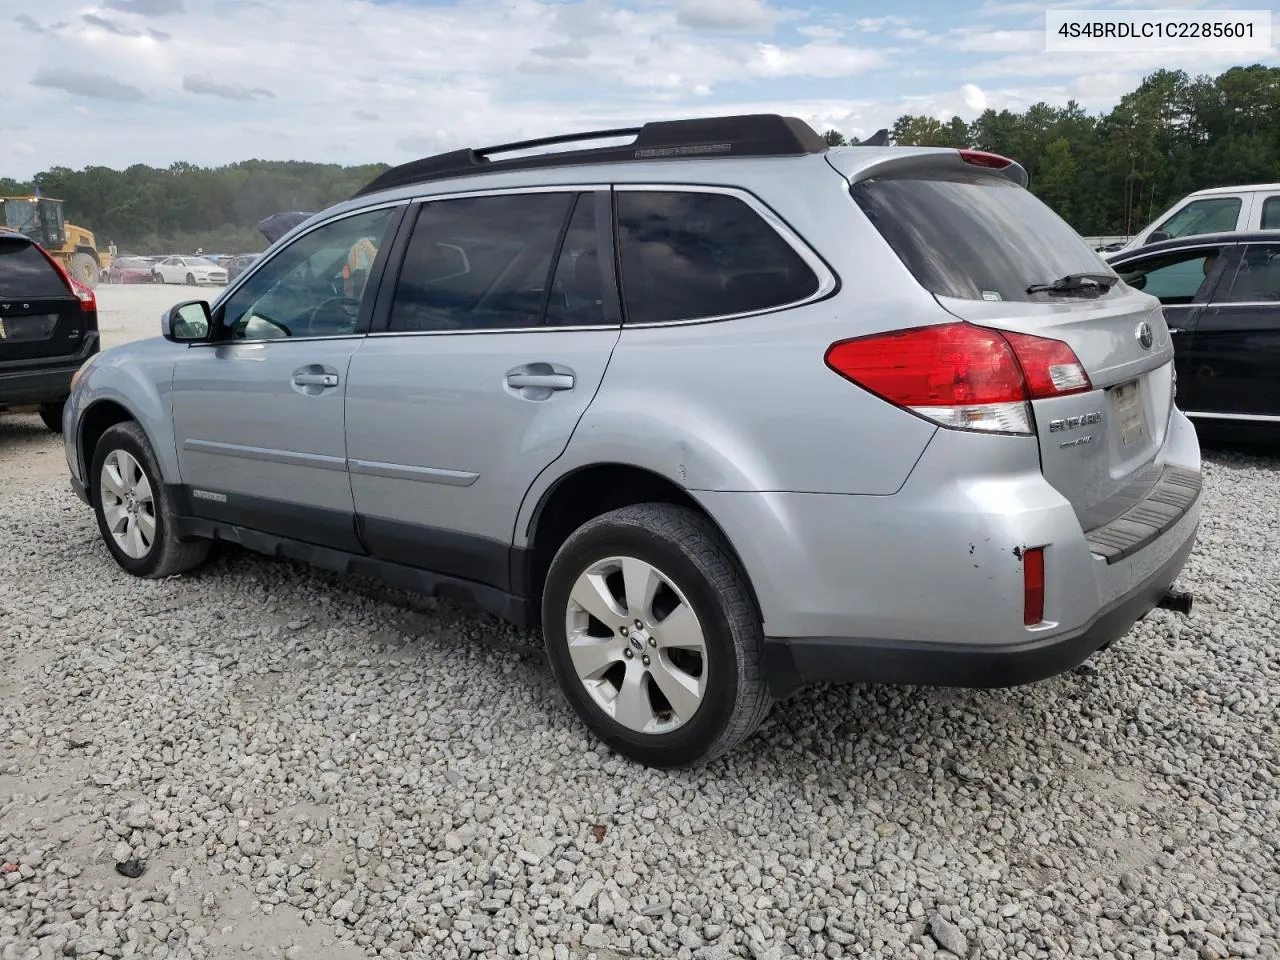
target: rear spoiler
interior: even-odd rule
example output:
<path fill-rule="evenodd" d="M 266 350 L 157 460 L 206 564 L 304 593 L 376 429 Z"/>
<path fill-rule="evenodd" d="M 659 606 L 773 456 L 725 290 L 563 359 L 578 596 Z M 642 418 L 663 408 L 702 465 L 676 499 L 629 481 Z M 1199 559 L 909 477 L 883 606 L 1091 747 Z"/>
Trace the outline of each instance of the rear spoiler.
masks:
<path fill-rule="evenodd" d="M 868 162 L 860 159 L 856 151 L 828 154 L 828 161 L 840 174 L 853 183 L 879 176 L 910 174 L 926 175 L 960 167 L 970 169 L 979 168 L 1004 177 L 1025 188 L 1029 182 L 1029 175 L 1024 167 L 1012 159 L 990 152 L 970 149 L 901 147 L 875 157 Z"/>

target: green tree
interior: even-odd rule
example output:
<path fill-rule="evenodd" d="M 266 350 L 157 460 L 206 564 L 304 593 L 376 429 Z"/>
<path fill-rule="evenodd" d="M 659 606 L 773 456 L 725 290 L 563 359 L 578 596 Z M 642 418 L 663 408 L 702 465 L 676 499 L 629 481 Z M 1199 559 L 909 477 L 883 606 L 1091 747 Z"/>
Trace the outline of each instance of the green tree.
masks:
<path fill-rule="evenodd" d="M 825 141 L 828 147 L 846 146 L 848 142 L 843 134 L 834 129 L 828 129 L 823 135 Z"/>

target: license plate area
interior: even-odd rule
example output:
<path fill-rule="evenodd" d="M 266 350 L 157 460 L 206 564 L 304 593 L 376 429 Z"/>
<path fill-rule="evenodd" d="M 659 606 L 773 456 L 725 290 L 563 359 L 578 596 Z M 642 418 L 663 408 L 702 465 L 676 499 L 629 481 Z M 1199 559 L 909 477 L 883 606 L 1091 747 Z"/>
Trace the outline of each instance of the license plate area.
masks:
<path fill-rule="evenodd" d="M 1130 447 L 1142 441 L 1148 435 L 1140 380 L 1133 380 L 1114 387 L 1110 390 L 1113 423 L 1117 425 L 1120 444 L 1122 448 Z"/>
<path fill-rule="evenodd" d="M 47 340 L 51 337 L 56 329 L 59 318 L 57 314 L 40 314 L 38 315 L 10 316 L 0 319 L 0 341 L 11 342 L 29 342 Z"/>

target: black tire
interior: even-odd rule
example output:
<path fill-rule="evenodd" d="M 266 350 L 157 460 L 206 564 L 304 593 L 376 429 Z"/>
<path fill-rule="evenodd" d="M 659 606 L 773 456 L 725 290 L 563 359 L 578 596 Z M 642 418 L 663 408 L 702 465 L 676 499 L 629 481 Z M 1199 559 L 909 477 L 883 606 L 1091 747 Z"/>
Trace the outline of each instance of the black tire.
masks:
<path fill-rule="evenodd" d="M 560 688 L 582 721 L 613 750 L 646 766 L 669 769 L 699 766 L 731 750 L 755 732 L 773 704 L 763 674 L 763 633 L 761 620 L 744 575 L 723 536 L 707 518 L 692 509 L 663 503 L 646 503 L 620 508 L 589 521 L 572 534 L 559 549 L 550 566 L 543 593 L 543 632 L 550 665 Z M 579 678 L 569 654 L 566 623 L 570 592 L 579 576 L 597 562 L 613 556 L 635 557 L 659 569 L 686 597 L 703 628 L 706 645 L 706 690 L 693 716 L 670 732 L 645 734 L 623 726 L 598 705 Z"/>
<path fill-rule="evenodd" d="M 161 274 L 153 271 L 152 276 L 152 280 L 154 284 L 161 284 L 165 283 L 165 282 Z"/>
<path fill-rule="evenodd" d="M 196 285 L 196 281 L 193 274 L 188 273 L 186 276 L 186 284 L 192 286 Z"/>
<path fill-rule="evenodd" d="M 48 402 L 40 404 L 39 416 L 47 428 L 54 433 L 62 434 L 62 418 L 65 405 L 65 400 L 55 402 Z"/>
<path fill-rule="evenodd" d="M 138 577 L 154 579 L 187 572 L 200 566 L 208 557 L 211 545 L 206 539 L 180 540 L 176 532 L 176 512 L 163 484 L 152 448 L 143 430 L 136 422 L 127 421 L 110 427 L 101 437 L 93 453 L 91 470 L 87 481 L 91 490 L 100 533 L 109 551 L 121 568 Z M 101 483 L 103 468 L 108 456 L 117 450 L 123 450 L 132 456 L 141 467 L 152 490 L 156 529 L 149 550 L 140 558 L 131 557 L 117 546 L 105 516 Z"/>

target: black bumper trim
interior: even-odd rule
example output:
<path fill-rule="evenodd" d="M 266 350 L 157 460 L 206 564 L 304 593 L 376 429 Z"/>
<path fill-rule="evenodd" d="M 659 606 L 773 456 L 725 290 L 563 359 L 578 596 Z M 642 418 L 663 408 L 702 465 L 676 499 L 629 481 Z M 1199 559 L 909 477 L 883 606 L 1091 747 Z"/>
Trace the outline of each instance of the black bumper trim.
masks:
<path fill-rule="evenodd" d="M 1143 498 L 1119 516 L 1107 523 L 1086 532 L 1086 538 L 1093 553 L 1106 559 L 1108 564 L 1113 564 L 1134 554 L 1159 537 L 1185 516 L 1199 497 L 1202 486 L 1202 475 L 1198 472 L 1168 465 L 1161 473 L 1159 479 Z"/>
<path fill-rule="evenodd" d="M 1073 633 L 999 647 L 952 644 L 931 644 L 844 638 L 766 638 L 764 647 L 766 674 L 772 694 L 781 700 L 808 683 L 878 683 L 952 687 L 993 688 L 1016 686 L 1042 680 L 1068 671 L 1128 632 L 1134 624 L 1152 610 L 1175 582 L 1195 544 L 1194 534 L 1162 567 L 1134 591 L 1100 613 L 1085 627 Z"/>

